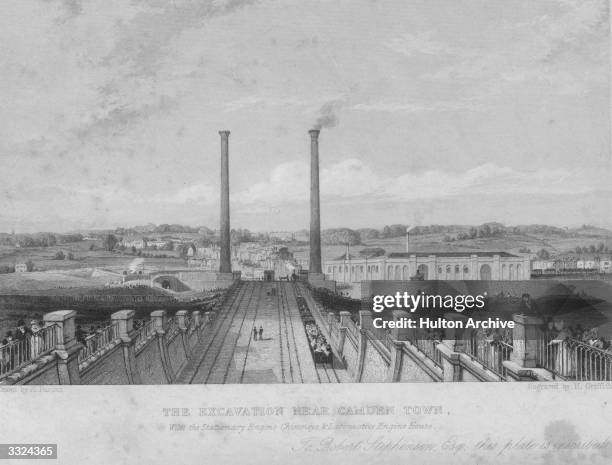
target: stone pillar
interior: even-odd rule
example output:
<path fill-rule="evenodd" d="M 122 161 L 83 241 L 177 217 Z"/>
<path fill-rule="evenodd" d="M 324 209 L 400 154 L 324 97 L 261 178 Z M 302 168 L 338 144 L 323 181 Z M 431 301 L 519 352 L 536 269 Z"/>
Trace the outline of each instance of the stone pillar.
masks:
<path fill-rule="evenodd" d="M 497 254 L 493 256 L 493 263 L 491 267 L 492 269 L 492 280 L 500 280 L 503 278 L 501 270 L 501 259 L 499 254 Z M 510 274 L 509 275 L 508 279 L 510 280 L 511 279 Z"/>
<path fill-rule="evenodd" d="M 167 312 L 164 310 L 158 310 L 151 313 L 150 317 L 153 322 L 153 327 L 157 333 L 158 332 L 165 333 L 165 329 L 167 325 Z"/>
<path fill-rule="evenodd" d="M 167 314 L 166 310 L 158 310 L 151 313 L 150 317 L 153 322 L 153 327 L 155 331 L 157 339 L 161 363 L 167 383 L 171 383 L 175 380 L 170 366 L 166 343 L 165 330 L 167 326 Z"/>
<path fill-rule="evenodd" d="M 322 275 L 321 258 L 320 214 L 319 177 L 319 153 L 318 144 L 319 130 L 312 128 L 309 132 L 311 139 L 311 162 L 310 205 L 310 250 L 309 273 L 314 275 L 315 279 L 320 279 L 318 275 Z"/>
<path fill-rule="evenodd" d="M 409 260 L 409 273 L 408 280 L 411 277 L 416 275 L 418 266 L 417 263 L 417 259 L 416 255 L 412 254 L 414 255 L 410 255 Z"/>
<path fill-rule="evenodd" d="M 327 314 L 328 331 L 330 335 L 332 335 L 333 321 L 335 318 L 335 314 L 331 312 Z"/>
<path fill-rule="evenodd" d="M 130 334 L 133 334 L 133 322 L 135 311 L 126 309 L 127 310 L 121 310 L 112 314 L 111 317 L 111 321 L 117 324 L 119 338 L 123 339 L 129 337 Z"/>
<path fill-rule="evenodd" d="M 220 206 L 220 264 L 219 271 L 222 273 L 231 273 L 231 254 L 230 231 L 230 216 L 229 193 L 229 161 L 228 146 L 230 130 L 219 131 L 221 138 L 221 183 Z"/>
<path fill-rule="evenodd" d="M 78 363 L 78 355 L 83 346 L 76 340 L 75 329 L 75 323 L 76 311 L 72 310 L 60 310 L 43 315 L 43 319 L 45 323 L 45 327 L 55 325 L 57 339 L 55 352 L 58 357 L 58 372 L 60 384 L 80 384 L 80 377 Z"/>
<path fill-rule="evenodd" d="M 118 335 L 121 340 L 123 354 L 127 377 L 130 384 L 141 384 L 141 378 L 136 366 L 135 355 L 135 341 L 138 331 L 133 329 L 133 323 L 135 311 L 127 309 L 116 312 L 111 315 L 111 321 L 118 326 Z"/>
<path fill-rule="evenodd" d="M 358 336 L 358 354 L 357 371 L 355 377 L 355 382 L 361 382 L 363 375 L 367 350 L 367 346 L 370 342 L 367 336 L 367 330 L 372 328 L 372 316 L 370 311 L 365 311 L 361 310 L 359 313 L 359 318 L 360 326 Z"/>
<path fill-rule="evenodd" d="M 435 280 L 440 279 L 438 275 L 437 257 L 435 255 L 432 255 L 428 256 L 428 263 L 429 273 L 428 280 Z"/>
<path fill-rule="evenodd" d="M 372 312 L 368 310 L 360 310 L 359 313 L 359 317 L 360 327 L 363 331 L 364 330 L 372 329 L 373 323 L 373 321 Z"/>
<path fill-rule="evenodd" d="M 347 327 L 349 321 L 351 317 L 351 313 L 347 311 L 341 311 L 339 312 L 340 318 L 340 326 L 343 327 Z"/>
<path fill-rule="evenodd" d="M 187 318 L 188 312 L 185 310 L 178 310 L 175 315 L 179 329 L 182 331 L 186 331 L 188 329 L 187 324 Z"/>
<path fill-rule="evenodd" d="M 464 349 L 464 339 L 463 341 L 464 332 L 467 333 L 468 331 L 464 329 L 452 328 L 444 329 L 444 339 L 441 344 L 443 344 L 453 351 L 460 352 Z M 460 320 L 465 322 L 468 318 L 460 314 L 454 313 L 447 313 L 442 316 L 446 319 L 450 321 L 455 320 Z"/>
<path fill-rule="evenodd" d="M 408 340 L 410 332 L 410 328 L 392 328 L 391 331 L 391 337 L 395 340 L 403 341 Z M 402 321 L 403 318 L 410 318 L 411 314 L 407 311 L 403 310 L 392 310 L 393 320 L 397 322 Z"/>
<path fill-rule="evenodd" d="M 536 357 L 539 340 L 543 340 L 543 334 L 540 328 L 543 322 L 542 318 L 534 316 L 529 316 L 521 314 L 516 314 L 512 316 L 515 323 L 513 331 L 513 348 L 511 361 L 524 368 L 536 368 Z"/>
<path fill-rule="evenodd" d="M 201 326 L 202 322 L 201 312 L 196 310 L 192 312 L 192 316 L 195 328 L 199 328 Z"/>
<path fill-rule="evenodd" d="M 176 312 L 175 317 L 177 319 L 177 323 L 181 333 L 180 336 L 182 341 L 183 347 L 187 359 L 191 356 L 191 348 L 189 340 L 188 325 L 187 319 L 188 315 L 188 310 L 180 310 Z"/>
<path fill-rule="evenodd" d="M 457 382 L 462 380 L 461 377 L 462 377 L 460 361 L 460 354 L 454 351 L 445 344 L 440 343 L 435 348 L 440 352 L 442 361 L 443 379 L 444 382 Z"/>
<path fill-rule="evenodd" d="M 479 280 L 480 278 L 479 272 L 480 273 L 478 260 L 478 256 L 475 254 L 471 254 L 470 257 L 470 269 L 471 279 L 474 280 Z"/>
<path fill-rule="evenodd" d="M 391 331 L 392 345 L 390 349 L 390 364 L 386 382 L 399 382 L 401 379 L 401 370 L 403 355 L 403 349 L 404 345 L 403 341 L 407 340 L 409 335 L 409 328 L 393 328 Z M 392 312 L 393 316 L 393 320 L 397 322 L 402 320 L 404 318 L 409 318 L 410 314 L 404 310 L 395 310 Z"/>

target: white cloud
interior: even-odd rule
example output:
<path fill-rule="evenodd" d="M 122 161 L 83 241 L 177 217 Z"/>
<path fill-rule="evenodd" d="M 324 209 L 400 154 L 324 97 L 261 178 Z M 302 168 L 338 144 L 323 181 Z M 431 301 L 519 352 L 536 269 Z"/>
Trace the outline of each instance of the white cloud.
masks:
<path fill-rule="evenodd" d="M 357 204 L 361 202 L 386 202 L 439 199 L 469 195 L 492 195 L 517 193 L 539 195 L 566 194 L 570 188 L 575 194 L 583 194 L 603 189 L 610 190 L 605 173 L 590 170 L 572 171 L 561 169 L 545 169 L 534 171 L 522 171 L 490 163 L 478 166 L 462 172 L 453 172 L 441 170 L 429 170 L 419 173 L 400 173 L 385 175 L 378 173 L 360 159 L 349 158 L 320 170 L 321 198 L 329 202 L 353 200 Z M 268 180 L 257 183 L 233 197 L 237 204 L 244 206 L 261 204 L 276 205 L 307 202 L 309 198 L 309 166 L 305 163 L 294 162 L 281 164 L 273 170 Z"/>

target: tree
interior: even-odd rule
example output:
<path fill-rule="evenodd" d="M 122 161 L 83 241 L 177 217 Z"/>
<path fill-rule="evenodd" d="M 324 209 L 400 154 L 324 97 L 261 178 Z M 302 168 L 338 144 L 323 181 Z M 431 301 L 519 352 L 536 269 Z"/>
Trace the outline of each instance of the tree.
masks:
<path fill-rule="evenodd" d="M 114 249 L 118 242 L 118 240 L 115 235 L 111 234 L 107 234 L 104 239 L 103 242 L 103 248 L 108 251 L 112 251 Z"/>
<path fill-rule="evenodd" d="M 66 257 L 63 251 L 62 252 L 61 250 L 56 252 L 53 258 L 53 260 L 64 260 Z"/>
<path fill-rule="evenodd" d="M 74 260 L 75 258 L 72 252 L 69 252 L 67 255 L 66 259 L 69 260 Z"/>
<path fill-rule="evenodd" d="M 545 260 L 549 259 L 550 257 L 550 253 L 545 249 L 541 249 L 541 250 L 537 252 L 538 259 L 539 258 Z"/>
<path fill-rule="evenodd" d="M 95 246 L 92 242 L 92 244 L 90 244 L 89 249 L 91 251 L 95 250 Z"/>
<path fill-rule="evenodd" d="M 34 269 L 34 264 L 32 260 L 30 259 L 29 259 L 25 262 L 26 266 L 26 270 L 29 272 L 33 271 Z"/>

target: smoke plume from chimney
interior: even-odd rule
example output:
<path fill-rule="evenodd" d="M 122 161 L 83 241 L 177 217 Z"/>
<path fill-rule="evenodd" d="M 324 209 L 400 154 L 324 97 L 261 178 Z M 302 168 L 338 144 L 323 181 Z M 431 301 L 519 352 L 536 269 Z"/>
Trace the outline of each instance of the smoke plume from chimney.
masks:
<path fill-rule="evenodd" d="M 326 103 L 322 106 L 320 110 L 320 114 L 315 123 L 313 128 L 319 130 L 323 128 L 331 128 L 337 126 L 339 120 L 337 114 L 337 112 L 340 107 L 342 103 L 338 101 L 331 101 Z"/>

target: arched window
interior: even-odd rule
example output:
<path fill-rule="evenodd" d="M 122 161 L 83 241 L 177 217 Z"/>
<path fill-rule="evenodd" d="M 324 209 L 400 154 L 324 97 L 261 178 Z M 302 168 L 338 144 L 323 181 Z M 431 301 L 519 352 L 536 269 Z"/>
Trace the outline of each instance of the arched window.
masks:
<path fill-rule="evenodd" d="M 417 273 L 420 275 L 422 275 L 424 280 L 427 280 L 428 278 L 428 266 L 424 264 L 422 264 L 417 267 Z"/>
<path fill-rule="evenodd" d="M 483 264 L 480 269 L 480 280 L 491 280 L 491 267 L 487 264 Z"/>

